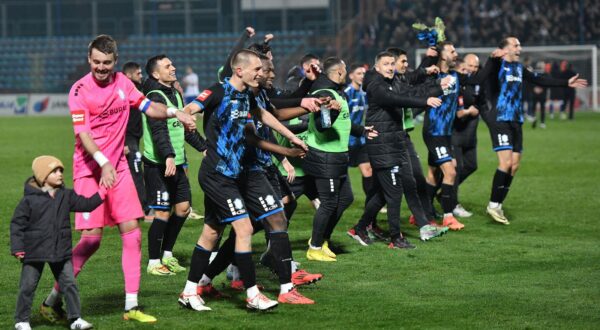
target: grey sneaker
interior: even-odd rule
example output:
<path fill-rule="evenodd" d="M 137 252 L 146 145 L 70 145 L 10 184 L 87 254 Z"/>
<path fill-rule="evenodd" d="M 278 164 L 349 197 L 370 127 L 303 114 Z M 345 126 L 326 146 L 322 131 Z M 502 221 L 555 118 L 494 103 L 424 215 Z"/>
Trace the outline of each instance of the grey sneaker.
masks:
<path fill-rule="evenodd" d="M 433 238 L 442 236 L 443 235 L 449 230 L 448 227 L 445 227 L 441 226 L 441 227 L 430 225 L 426 225 L 420 228 L 420 239 L 423 241 L 427 241 Z"/>
<path fill-rule="evenodd" d="M 461 204 L 457 204 L 453 211 L 453 214 L 457 217 L 463 218 L 470 217 L 474 214 L 473 213 L 466 210 Z"/>
<path fill-rule="evenodd" d="M 505 216 L 502 209 L 499 207 L 493 208 L 489 206 L 487 208 L 487 212 L 493 219 L 493 220 L 497 222 L 505 225 L 509 225 L 510 223 L 508 219 Z"/>

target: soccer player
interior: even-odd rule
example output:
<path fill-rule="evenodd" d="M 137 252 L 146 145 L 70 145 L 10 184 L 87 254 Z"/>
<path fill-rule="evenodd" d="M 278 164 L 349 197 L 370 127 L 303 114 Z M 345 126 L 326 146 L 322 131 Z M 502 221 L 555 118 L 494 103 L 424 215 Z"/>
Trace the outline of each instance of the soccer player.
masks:
<path fill-rule="evenodd" d="M 502 204 L 507 195 L 514 177 L 519 167 L 523 149 L 523 141 L 522 126 L 523 120 L 522 87 L 523 80 L 527 80 L 537 85 L 548 87 L 553 86 L 580 88 L 587 86 L 587 80 L 579 78 L 577 74 L 568 79 L 558 79 L 534 73 L 526 69 L 519 61 L 522 48 L 518 39 L 512 35 L 503 39 L 498 47 L 504 55 L 502 60 L 496 58 L 494 69 L 490 74 L 497 78 L 499 89 L 494 91 L 491 100 L 493 105 L 492 109 L 495 120 L 491 120 L 490 131 L 493 147 L 497 155 L 499 164 L 494 175 L 490 200 L 486 211 L 495 221 L 506 225 L 510 223 L 503 211 Z"/>
<path fill-rule="evenodd" d="M 255 270 L 251 255 L 251 237 L 253 230 L 248 211 L 258 220 L 265 218 L 272 224 L 283 224 L 283 210 L 279 202 L 274 199 L 274 194 L 266 196 L 262 194 L 268 186 L 249 185 L 243 178 L 242 158 L 246 150 L 244 131 L 250 117 L 250 111 L 260 111 L 261 121 L 287 137 L 296 145 L 305 148 L 304 143 L 290 132 L 265 110 L 258 107 L 255 98 L 248 93 L 248 87 L 257 87 L 262 71 L 262 64 L 257 54 L 247 50 L 241 50 L 232 56 L 231 65 L 233 75 L 222 84 L 216 84 L 201 93 L 196 100 L 186 106 L 185 111 L 192 114 L 204 110 L 204 125 L 208 143 L 207 156 L 203 159 L 199 174 L 199 183 L 205 193 L 205 208 L 206 216 L 203 230 L 194 250 L 187 282 L 179 298 L 179 303 L 188 308 L 198 311 L 209 309 L 198 295 L 198 285 L 209 264 L 209 258 L 226 224 L 231 224 L 236 233 L 235 250 L 235 260 L 246 288 L 248 309 L 268 310 L 277 307 L 277 302 L 269 299 L 261 293 L 256 285 Z"/>
<path fill-rule="evenodd" d="M 457 192 L 457 202 L 459 201 L 458 194 L 459 185 L 463 183 L 469 176 L 477 170 L 477 129 L 480 113 L 487 112 L 487 103 L 482 85 L 463 85 L 460 90 L 459 103 L 459 108 L 456 113 L 456 117 L 451 138 L 453 151 L 456 161 L 456 169 L 457 175 L 455 181 L 455 188 Z M 459 69 L 461 73 L 469 75 L 474 74 L 479 70 L 479 59 L 477 55 L 473 54 L 466 54 Z M 466 210 L 459 202 L 453 210 L 454 215 L 460 217 L 469 217 L 473 214 Z"/>
<path fill-rule="evenodd" d="M 357 64 L 352 64 L 348 76 L 351 82 L 344 91 L 346 95 L 350 112 L 350 118 L 353 124 L 360 125 L 364 125 L 364 117 L 368 106 L 366 97 L 366 93 L 362 88 L 363 81 L 366 71 L 365 67 Z M 359 167 L 362 178 L 362 185 L 365 196 L 365 205 L 375 192 L 373 189 L 373 184 L 372 169 L 370 164 L 366 147 L 366 140 L 364 136 L 358 137 L 350 136 L 349 141 L 349 167 Z M 378 226 L 375 232 L 379 235 Z"/>
<path fill-rule="evenodd" d="M 407 166 L 408 160 L 406 149 L 404 145 L 404 131 L 401 116 L 403 107 L 414 107 L 435 106 L 441 103 L 437 97 L 417 97 L 407 96 L 406 92 L 401 95 L 393 90 L 393 83 L 396 58 L 391 52 L 380 52 L 375 59 L 375 69 L 367 73 L 364 84 L 369 102 L 369 108 L 366 118 L 366 125 L 373 125 L 377 127 L 379 133 L 378 137 L 367 141 L 367 149 L 373 170 L 378 193 L 370 199 L 359 222 L 354 228 L 357 241 L 363 245 L 368 245 L 370 241 L 366 229 L 383 204 L 387 204 L 388 210 L 387 216 L 390 230 L 390 248 L 414 248 L 402 234 L 400 230 L 400 205 L 403 192 L 403 186 L 400 171 L 401 167 Z M 432 226 L 423 218 L 420 231 L 421 239 L 426 240 L 443 234 L 443 229 Z"/>
<path fill-rule="evenodd" d="M 429 168 L 427 180 L 430 200 L 433 200 L 437 187 L 437 171 L 440 170 L 443 174 L 441 186 L 440 202 L 443 208 L 444 216 L 442 224 L 453 230 L 462 230 L 465 226 L 455 218 L 453 212 L 458 203 L 454 186 L 456 175 L 455 161 L 452 154 L 451 139 L 453 124 L 458 108 L 459 87 L 468 84 L 474 85 L 483 83 L 493 69 L 493 61 L 488 61 L 482 70 L 469 76 L 460 73 L 454 70 L 458 56 L 453 44 L 448 40 L 437 45 L 438 65 L 440 72 L 438 77 L 452 77 L 453 83 L 443 93 L 441 106 L 428 108 L 423 129 L 423 138 L 429 151 L 428 160 Z M 500 51 L 495 51 L 490 55 L 496 57 L 500 55 Z"/>
<path fill-rule="evenodd" d="M 204 146 L 201 139 L 189 139 L 192 134 L 199 134 L 195 129 L 193 133 L 186 132 L 177 118 L 171 118 L 166 121 L 149 118 L 144 115 L 144 150 L 143 155 L 145 179 L 148 195 L 149 207 L 155 210 L 155 216 L 148 233 L 148 249 L 149 259 L 147 270 L 150 275 L 166 276 L 185 271 L 185 268 L 179 265 L 178 259 L 174 257 L 172 251 L 178 236 L 190 211 L 191 192 L 189 182 L 183 166 L 186 162 L 184 145 L 187 140 L 197 142 L 193 147 L 202 152 Z M 143 86 L 144 94 L 153 102 L 164 104 L 170 108 L 183 109 L 185 103 L 180 93 L 174 86 L 176 79 L 176 68 L 166 55 L 162 54 L 150 58 L 146 64 L 146 72 L 148 76 Z"/>
<path fill-rule="evenodd" d="M 199 79 L 197 74 L 193 70 L 190 66 L 186 66 L 186 75 L 183 77 L 182 82 L 184 90 L 184 98 L 185 104 L 191 103 L 200 92 L 199 89 Z"/>
<path fill-rule="evenodd" d="M 142 160 L 142 156 L 139 147 L 139 143 L 142 136 L 142 114 L 138 109 L 130 108 L 130 113 L 126 133 L 124 150 L 140 202 L 145 213 L 148 211 L 146 199 L 146 194 L 143 177 Z M 142 76 L 141 67 L 138 63 L 132 62 L 128 62 L 123 65 L 122 72 L 133 82 L 137 89 L 141 91 L 142 87 Z"/>
<path fill-rule="evenodd" d="M 286 87 L 290 89 L 295 89 L 302 84 L 306 77 L 307 78 L 310 71 L 313 66 L 319 66 L 321 65 L 319 57 L 313 54 L 309 53 L 303 56 L 300 61 L 299 65 L 293 67 L 289 70 L 287 74 Z"/>
<path fill-rule="evenodd" d="M 77 213 L 75 219 L 76 230 L 82 231 L 81 239 L 73 250 L 73 262 L 74 274 L 78 274 L 85 263 L 99 248 L 104 226 L 118 226 L 123 244 L 122 251 L 122 266 L 125 284 L 125 308 L 124 319 L 145 322 L 155 322 L 156 318 L 142 312 L 138 305 L 138 295 L 140 280 L 141 242 L 141 232 L 136 219 L 144 215 L 137 196 L 130 194 L 135 188 L 123 151 L 130 107 L 134 107 L 151 117 L 162 119 L 176 117 L 189 129 L 195 129 L 195 123 L 192 117 L 182 112 L 148 100 L 124 74 L 113 72 L 118 57 L 116 41 L 108 35 L 99 35 L 88 45 L 88 60 L 91 72 L 76 82 L 70 90 L 69 103 L 76 140 L 73 162 L 74 166 L 74 189 L 79 195 L 90 196 L 96 192 L 99 186 L 110 188 L 103 204 L 92 212 Z M 58 287 L 56 286 L 45 302 L 47 306 L 54 306 L 58 298 Z"/>

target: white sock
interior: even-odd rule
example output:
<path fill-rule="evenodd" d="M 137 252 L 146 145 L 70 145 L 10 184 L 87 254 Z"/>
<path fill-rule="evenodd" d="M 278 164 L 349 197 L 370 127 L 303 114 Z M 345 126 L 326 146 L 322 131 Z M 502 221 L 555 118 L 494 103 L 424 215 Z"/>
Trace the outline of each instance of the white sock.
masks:
<path fill-rule="evenodd" d="M 280 294 L 284 294 L 287 293 L 293 289 L 293 285 L 290 281 L 290 283 L 288 283 L 280 285 Z"/>
<path fill-rule="evenodd" d="M 292 274 L 296 272 L 298 269 L 298 264 L 297 262 L 292 260 L 291 263 L 291 272 Z"/>
<path fill-rule="evenodd" d="M 232 280 L 235 281 L 239 281 L 241 277 L 240 274 L 238 267 L 234 265 L 231 265 L 231 270 Z"/>
<path fill-rule="evenodd" d="M 453 216 L 453 214 L 451 213 L 445 213 L 444 216 L 444 218 L 451 216 Z"/>
<path fill-rule="evenodd" d="M 212 280 L 206 275 L 204 273 L 201 279 L 198 284 L 200 286 L 205 286 L 210 284 Z"/>
<path fill-rule="evenodd" d="M 164 251 L 163 254 L 163 259 L 168 258 L 174 257 L 173 256 L 172 251 Z"/>
<path fill-rule="evenodd" d="M 255 285 L 246 290 L 247 292 L 247 297 L 251 299 L 257 296 L 260 292 L 257 286 Z"/>
<path fill-rule="evenodd" d="M 198 284 L 194 282 L 192 282 L 188 280 L 187 282 L 186 280 L 186 285 L 185 285 L 183 293 L 187 295 L 193 295 L 197 294 L 197 288 Z"/>
<path fill-rule="evenodd" d="M 126 293 L 125 302 L 125 311 L 127 311 L 133 308 L 138 306 L 138 294 L 136 293 Z"/>
<path fill-rule="evenodd" d="M 492 202 L 490 201 L 488 206 L 491 208 L 501 208 L 501 204 L 496 202 Z"/>
<path fill-rule="evenodd" d="M 310 245 L 310 249 L 316 250 L 320 250 L 323 248 L 321 247 L 316 247 L 312 245 Z"/>
<path fill-rule="evenodd" d="M 159 265 L 161 263 L 160 259 L 150 259 L 148 263 L 149 268 L 150 267 L 152 266 Z"/>
<path fill-rule="evenodd" d="M 44 302 L 46 306 L 52 306 L 56 305 L 57 301 L 61 298 L 60 292 L 56 290 L 57 289 L 53 287 L 51 292 L 48 296 Z"/>

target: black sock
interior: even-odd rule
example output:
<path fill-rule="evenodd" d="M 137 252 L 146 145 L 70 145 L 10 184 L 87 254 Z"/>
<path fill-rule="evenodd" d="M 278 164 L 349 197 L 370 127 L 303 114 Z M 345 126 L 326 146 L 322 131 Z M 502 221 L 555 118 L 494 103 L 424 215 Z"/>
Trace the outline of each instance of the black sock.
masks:
<path fill-rule="evenodd" d="M 280 285 L 281 284 L 291 283 L 291 269 L 292 253 L 288 233 L 286 232 L 270 232 L 271 255 L 273 256 L 274 263 L 274 267 L 278 276 Z"/>
<path fill-rule="evenodd" d="M 188 276 L 188 281 L 195 282 L 193 283 L 198 283 L 202 277 L 209 263 L 211 252 L 205 249 L 200 245 L 196 245 L 193 252 L 191 260 L 190 269 Z"/>
<path fill-rule="evenodd" d="M 255 266 L 252 260 L 252 252 L 235 252 L 234 256 L 240 273 L 241 279 L 243 280 L 245 288 L 247 289 L 256 285 L 256 279 Z"/>
<path fill-rule="evenodd" d="M 441 195 L 440 202 L 442 206 L 444 214 L 451 213 L 452 213 L 454 209 L 456 206 L 456 202 L 454 186 L 449 184 L 446 184 L 442 183 L 441 186 Z"/>
<path fill-rule="evenodd" d="M 362 187 L 365 194 L 365 201 L 368 201 L 374 194 L 375 193 L 374 188 L 374 180 L 373 176 L 369 176 L 371 177 L 362 177 Z"/>
<path fill-rule="evenodd" d="M 179 216 L 174 213 L 169 219 L 168 225 L 165 230 L 162 248 L 163 251 L 173 251 L 174 246 L 176 242 L 178 236 L 187 218 L 188 217 L 183 217 Z"/>
<path fill-rule="evenodd" d="M 498 203 L 502 203 L 503 199 L 504 199 L 505 185 L 507 181 L 507 176 L 511 176 L 508 173 L 504 172 L 499 169 L 497 169 L 494 176 L 492 186 L 492 190 L 490 200 L 492 202 Z"/>
<path fill-rule="evenodd" d="M 433 201 L 438 188 L 437 186 L 427 183 L 426 186 L 427 195 L 431 205 L 433 205 Z"/>
<path fill-rule="evenodd" d="M 503 202 L 508 194 L 511 184 L 513 180 L 514 176 L 510 175 L 511 174 L 506 174 L 506 180 L 504 183 L 504 187 L 501 198 L 501 203 Z"/>
<path fill-rule="evenodd" d="M 212 279 L 223 272 L 232 262 L 234 258 L 235 242 L 235 234 L 233 229 L 228 239 L 224 241 L 218 251 L 217 255 L 210 264 L 205 272 L 208 277 Z"/>
<path fill-rule="evenodd" d="M 296 208 L 297 208 L 297 202 L 295 199 L 291 199 L 288 203 L 284 204 L 284 211 L 286 219 L 288 219 L 288 221 L 290 221 Z"/>
<path fill-rule="evenodd" d="M 148 247 L 149 259 L 160 259 L 161 255 L 161 248 L 166 227 L 167 227 L 169 221 L 159 218 L 155 218 L 152 223 L 148 232 Z"/>

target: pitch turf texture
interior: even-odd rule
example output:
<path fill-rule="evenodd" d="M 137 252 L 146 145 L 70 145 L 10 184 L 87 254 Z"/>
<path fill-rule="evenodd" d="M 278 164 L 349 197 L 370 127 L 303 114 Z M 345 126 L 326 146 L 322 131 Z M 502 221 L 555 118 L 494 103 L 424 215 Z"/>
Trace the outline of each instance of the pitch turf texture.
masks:
<path fill-rule="evenodd" d="M 527 123 L 524 128 L 525 148 L 522 166 L 505 203 L 505 210 L 511 221 L 510 227 L 494 223 L 484 214 L 496 162 L 486 125 L 481 124 L 478 133 L 479 170 L 461 187 L 460 201 L 475 216 L 464 220 L 465 229 L 426 243 L 419 242 L 417 229 L 407 224 L 408 211 L 404 201 L 402 211 L 402 229 L 417 248 L 411 251 L 391 250 L 382 241 L 365 248 L 344 234 L 360 217 L 364 201 L 359 172 L 350 169 L 356 201 L 345 213 L 334 234 L 333 243 L 345 250 L 334 264 L 306 261 L 305 254 L 314 210 L 305 198 L 300 199 L 298 210 L 291 222 L 290 235 L 295 258 L 309 271 L 323 273 L 325 278 L 315 285 L 301 288 L 301 292 L 317 302 L 314 306 L 281 305 L 271 313 L 250 313 L 244 307 L 244 295 L 225 289 L 233 298 L 226 300 L 206 301 L 213 311 L 200 313 L 182 309 L 176 302 L 186 280 L 186 273 L 167 278 L 149 276 L 144 272 L 147 260 L 146 235 L 149 225 L 144 223 L 142 274 L 140 301 L 145 310 L 158 318 L 158 324 L 145 326 L 121 320 L 124 299 L 121 266 L 121 242 L 116 228 L 106 230 L 101 247 L 84 268 L 78 279 L 81 295 L 83 317 L 102 330 L 140 327 L 168 329 L 203 328 L 408 328 L 600 328 L 600 225 L 598 219 L 600 200 L 600 114 L 580 113 L 575 121 L 549 121 L 547 129 L 532 130 Z M 69 118 L 1 118 L 0 123 L 2 142 L 0 181 L 2 185 L 0 216 L 2 220 L 0 284 L 0 329 L 12 328 L 21 265 L 9 253 L 9 225 L 13 210 L 22 195 L 24 181 L 29 174 L 31 161 L 36 155 L 49 154 L 58 156 L 67 167 L 66 181 L 71 187 L 73 139 Z M 184 266 L 189 267 L 191 253 L 202 226 L 202 221 L 187 220 L 174 251 Z M 39 306 L 52 285 L 51 271 L 46 266 L 33 306 L 32 325 L 40 329 L 58 328 L 45 322 L 39 315 Z M 190 174 L 195 206 L 202 212 L 202 194 L 196 179 L 201 156 L 196 152 L 189 150 Z M 258 264 L 258 282 L 264 285 L 268 296 L 274 299 L 279 291 L 276 277 Z M 422 159 L 427 158 L 419 127 L 412 135 Z M 264 239 L 262 233 L 254 238 L 255 259 L 264 249 Z M 218 289 L 227 283 L 223 274 L 215 280 Z M 380 225 L 387 227 L 384 215 L 379 214 Z M 75 244 L 80 234 L 74 234 Z"/>

